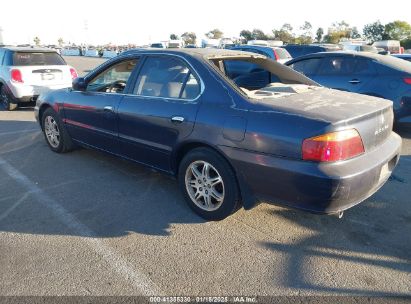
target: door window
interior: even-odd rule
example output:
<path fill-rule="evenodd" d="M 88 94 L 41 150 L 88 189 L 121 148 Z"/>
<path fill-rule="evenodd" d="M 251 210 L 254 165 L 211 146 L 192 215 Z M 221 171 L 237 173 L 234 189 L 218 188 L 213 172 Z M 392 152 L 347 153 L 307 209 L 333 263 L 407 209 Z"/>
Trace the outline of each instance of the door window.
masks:
<path fill-rule="evenodd" d="M 322 62 L 318 73 L 319 75 L 338 76 L 345 75 L 349 75 L 353 74 L 355 67 L 355 59 L 350 57 L 326 57 Z"/>
<path fill-rule="evenodd" d="M 356 63 L 354 74 L 360 76 L 367 76 L 374 75 L 377 73 L 374 65 L 372 60 L 366 59 L 358 59 Z"/>
<path fill-rule="evenodd" d="M 183 61 L 172 57 L 149 57 L 145 61 L 140 73 L 134 90 L 134 94 L 144 96 L 149 96 L 167 98 L 191 100 L 196 98 L 200 93 L 200 85 L 198 80 L 191 70 L 187 66 Z"/>
<path fill-rule="evenodd" d="M 311 59 L 303 60 L 293 63 L 291 67 L 295 70 L 303 74 L 308 76 L 311 75 L 315 75 L 318 69 L 321 59 L 317 58 L 313 58 Z"/>
<path fill-rule="evenodd" d="M 99 74 L 88 83 L 87 87 L 87 91 L 94 92 L 121 93 L 124 91 L 124 90 L 130 77 L 133 70 L 137 64 L 138 59 L 133 59 L 120 62 L 111 66 Z"/>

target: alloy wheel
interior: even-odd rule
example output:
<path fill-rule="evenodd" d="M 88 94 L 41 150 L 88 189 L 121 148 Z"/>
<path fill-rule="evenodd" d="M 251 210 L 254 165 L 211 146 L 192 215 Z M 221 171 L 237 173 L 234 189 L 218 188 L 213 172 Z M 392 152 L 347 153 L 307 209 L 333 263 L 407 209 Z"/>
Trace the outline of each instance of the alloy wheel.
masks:
<path fill-rule="evenodd" d="M 200 208 L 206 211 L 213 211 L 218 209 L 224 201 L 225 192 L 223 179 L 215 167 L 213 167 L 210 163 L 203 161 L 195 161 L 188 166 L 185 175 L 185 182 L 186 188 L 191 200 Z"/>
<path fill-rule="evenodd" d="M 58 148 L 58 147 L 60 143 L 60 133 L 57 122 L 56 121 L 52 116 L 47 116 L 44 121 L 44 130 L 48 141 L 50 145 L 54 148 Z"/>

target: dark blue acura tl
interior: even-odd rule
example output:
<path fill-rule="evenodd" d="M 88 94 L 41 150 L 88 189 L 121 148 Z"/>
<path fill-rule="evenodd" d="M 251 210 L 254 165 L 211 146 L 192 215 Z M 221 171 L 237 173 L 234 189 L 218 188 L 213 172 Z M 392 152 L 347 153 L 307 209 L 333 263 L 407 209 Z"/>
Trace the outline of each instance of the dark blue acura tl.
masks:
<path fill-rule="evenodd" d="M 324 88 L 302 75 L 262 55 L 230 50 L 191 49 L 187 50 L 141 50 L 129 51 L 103 64 L 84 77 L 75 79 L 72 89 L 63 89 L 43 94 L 38 99 L 35 112 L 49 146 L 55 152 L 66 152 L 78 145 L 98 149 L 151 167 L 176 177 L 189 206 L 202 217 L 211 220 L 221 220 L 242 207 L 249 209 L 259 202 L 269 202 L 321 213 L 339 213 L 359 203 L 377 191 L 386 181 L 399 160 L 401 138 L 392 131 L 393 119 L 392 102 L 383 99 Z M 237 66 L 250 65 L 244 71 Z"/>

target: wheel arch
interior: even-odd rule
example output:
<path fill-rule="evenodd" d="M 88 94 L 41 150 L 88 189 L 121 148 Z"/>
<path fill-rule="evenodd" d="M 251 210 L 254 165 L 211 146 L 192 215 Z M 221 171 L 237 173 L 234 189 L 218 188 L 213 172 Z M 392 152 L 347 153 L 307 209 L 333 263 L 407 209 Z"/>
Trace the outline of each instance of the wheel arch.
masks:
<path fill-rule="evenodd" d="M 224 159 L 233 171 L 234 175 L 236 179 L 236 183 L 240 192 L 240 196 L 241 202 L 244 208 L 248 210 L 255 206 L 257 202 L 253 196 L 246 183 L 244 178 L 239 174 L 230 161 L 226 155 L 217 147 L 210 144 L 206 142 L 196 141 L 190 141 L 182 144 L 178 147 L 174 154 L 172 166 L 173 173 L 177 177 L 179 172 L 178 171 L 179 166 L 181 161 L 187 153 L 197 148 L 207 148 L 213 151 Z"/>
<path fill-rule="evenodd" d="M 43 115 L 45 111 L 49 108 L 53 108 L 50 104 L 46 103 L 42 103 L 44 104 L 41 104 L 39 109 L 39 113 L 38 120 L 39 118 L 39 123 L 42 129 L 43 129 Z"/>

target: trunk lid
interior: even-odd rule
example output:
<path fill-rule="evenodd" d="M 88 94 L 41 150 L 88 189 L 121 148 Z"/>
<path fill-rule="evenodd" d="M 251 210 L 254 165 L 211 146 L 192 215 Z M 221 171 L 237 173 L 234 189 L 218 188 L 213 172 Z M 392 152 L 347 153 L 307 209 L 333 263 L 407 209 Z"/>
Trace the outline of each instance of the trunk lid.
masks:
<path fill-rule="evenodd" d="M 339 130 L 355 128 L 360 134 L 366 151 L 372 150 L 384 142 L 392 132 L 393 120 L 392 102 L 384 99 L 358 94 L 339 91 L 325 88 L 302 85 L 280 85 L 270 86 L 257 91 L 252 91 L 252 95 L 248 94 L 254 101 L 251 111 L 264 112 L 284 113 L 290 116 L 288 120 L 294 126 L 284 126 L 283 132 L 290 132 L 295 136 L 301 137 L 294 142 L 300 144 L 304 139 Z M 273 133 L 272 138 L 273 146 L 264 152 L 277 154 L 275 148 L 282 145 L 279 143 L 275 144 L 275 136 L 279 141 L 284 135 Z M 296 154 L 297 147 L 292 148 L 297 156 L 301 151 L 300 145 Z M 306 126 L 298 126 L 299 121 L 306 124 Z M 265 95 L 255 98 L 255 95 Z M 270 96 L 273 91 L 274 95 Z"/>

